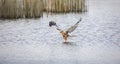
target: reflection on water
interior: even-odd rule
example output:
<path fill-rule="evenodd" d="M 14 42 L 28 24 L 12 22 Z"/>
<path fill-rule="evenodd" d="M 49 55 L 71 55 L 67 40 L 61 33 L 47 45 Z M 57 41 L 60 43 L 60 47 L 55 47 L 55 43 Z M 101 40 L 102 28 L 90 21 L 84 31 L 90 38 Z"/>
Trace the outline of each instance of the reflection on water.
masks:
<path fill-rule="evenodd" d="M 49 15 L 48 18 L 45 12 L 43 18 L 38 19 L 34 20 L 35 19 L 30 19 L 24 20 L 26 19 L 12 20 L 0 20 L 0 64 L 120 64 L 120 42 L 120 27 L 120 12 L 119 14 L 120 8 L 119 9 L 120 4 L 119 0 L 89 0 L 88 4 L 89 8 L 88 12 L 84 14 L 74 14 L 76 13 Z M 69 44 L 63 44 L 63 40 L 61 35 L 58 31 L 53 28 L 50 28 L 48 25 L 49 21 L 53 20 L 54 21 L 62 28 L 60 29 L 65 29 L 77 22 L 81 16 L 83 19 L 81 23 L 80 23 L 78 27 L 72 34 L 77 36 L 78 37 L 69 38 L 68 40 Z"/>

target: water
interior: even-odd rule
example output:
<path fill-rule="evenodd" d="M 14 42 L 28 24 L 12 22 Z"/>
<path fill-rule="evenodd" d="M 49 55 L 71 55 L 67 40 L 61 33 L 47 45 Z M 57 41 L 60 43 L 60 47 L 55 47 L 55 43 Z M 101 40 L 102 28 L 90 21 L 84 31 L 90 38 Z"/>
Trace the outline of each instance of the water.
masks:
<path fill-rule="evenodd" d="M 29 19 L 9 20 L 0 20 L 0 64 L 120 64 L 120 27 L 120 10 L 119 5 L 120 7 L 120 1 L 118 0 L 89 0 L 88 3 L 88 12 L 84 14 L 77 14 L 73 13 L 65 14 L 55 14 L 49 15 L 47 16 L 44 12 L 43 18 L 37 19 Z M 71 43 L 67 44 L 63 44 L 63 40 L 62 37 L 58 31 L 53 28 L 50 28 L 48 25 L 49 21 L 53 20 L 54 21 L 62 28 L 60 29 L 66 29 L 78 21 L 80 17 L 82 17 L 82 21 L 79 25 L 77 29 L 71 34 L 76 35 L 76 37 L 70 38 L 67 40 Z"/>

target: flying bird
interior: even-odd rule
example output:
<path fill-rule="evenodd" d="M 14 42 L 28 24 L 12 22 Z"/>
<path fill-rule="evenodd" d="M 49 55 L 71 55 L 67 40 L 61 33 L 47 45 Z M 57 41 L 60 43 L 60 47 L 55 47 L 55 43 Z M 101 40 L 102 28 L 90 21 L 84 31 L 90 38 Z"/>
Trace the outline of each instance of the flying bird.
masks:
<path fill-rule="evenodd" d="M 49 24 L 50 27 L 55 26 L 58 31 L 60 31 L 61 34 L 64 40 L 64 43 L 67 43 L 67 38 L 71 36 L 69 34 L 74 31 L 77 27 L 81 20 L 81 18 L 78 22 L 77 20 L 77 23 L 76 23 L 70 27 L 65 31 L 60 29 L 57 24 L 53 21 L 50 21 Z"/>

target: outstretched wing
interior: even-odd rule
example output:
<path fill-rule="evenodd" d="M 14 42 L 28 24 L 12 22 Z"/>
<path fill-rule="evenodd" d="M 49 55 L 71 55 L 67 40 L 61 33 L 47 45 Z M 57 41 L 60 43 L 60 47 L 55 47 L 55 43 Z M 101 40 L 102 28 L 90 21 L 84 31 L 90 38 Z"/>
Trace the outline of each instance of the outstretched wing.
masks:
<path fill-rule="evenodd" d="M 56 24 L 56 29 L 61 32 L 62 31 Z"/>
<path fill-rule="evenodd" d="M 50 21 L 49 24 L 50 27 L 57 25 L 56 24 L 54 21 Z"/>
<path fill-rule="evenodd" d="M 69 33 L 73 32 L 77 27 L 79 23 L 81 20 L 81 18 L 78 22 L 69 28 L 68 28 L 66 32 Z"/>
<path fill-rule="evenodd" d="M 49 24 L 50 27 L 55 26 L 58 31 L 62 31 L 57 25 L 54 21 L 50 21 Z"/>

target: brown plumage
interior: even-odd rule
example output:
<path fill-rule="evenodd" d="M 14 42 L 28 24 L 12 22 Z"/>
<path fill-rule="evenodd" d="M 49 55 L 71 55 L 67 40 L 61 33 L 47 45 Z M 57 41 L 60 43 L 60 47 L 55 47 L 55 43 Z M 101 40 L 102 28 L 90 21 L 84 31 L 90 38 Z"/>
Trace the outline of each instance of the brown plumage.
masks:
<path fill-rule="evenodd" d="M 81 18 L 79 21 L 69 28 L 65 31 L 61 30 L 56 24 L 54 21 L 50 21 L 49 24 L 50 28 L 51 26 L 55 26 L 58 31 L 60 31 L 61 35 L 62 34 L 64 41 L 65 44 L 67 42 L 67 38 L 70 36 L 69 33 L 73 32 L 77 27 L 79 23 L 81 20 Z"/>

